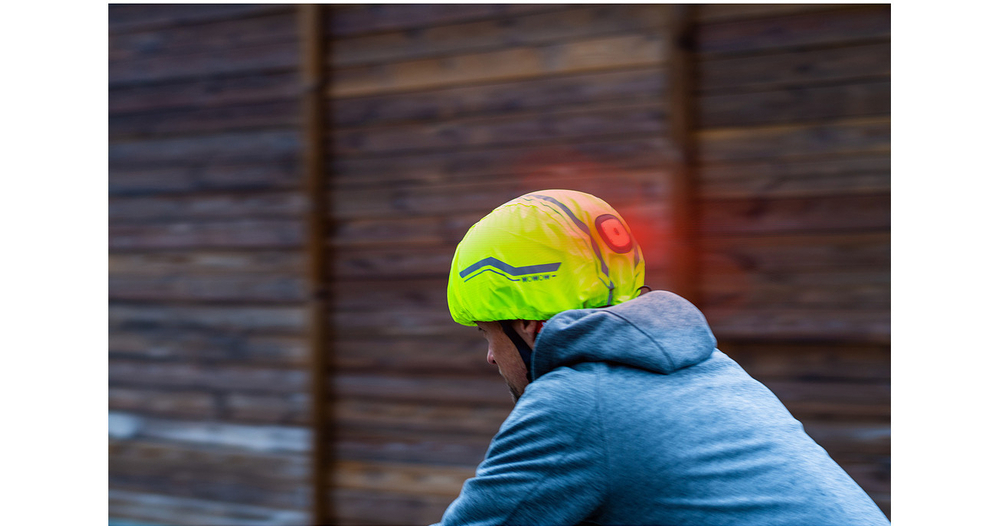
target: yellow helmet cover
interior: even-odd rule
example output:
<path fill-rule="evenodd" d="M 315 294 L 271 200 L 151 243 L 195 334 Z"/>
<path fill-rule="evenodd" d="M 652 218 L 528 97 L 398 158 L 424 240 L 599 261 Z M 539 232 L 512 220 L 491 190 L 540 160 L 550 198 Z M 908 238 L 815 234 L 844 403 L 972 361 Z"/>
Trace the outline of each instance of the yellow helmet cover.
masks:
<path fill-rule="evenodd" d="M 547 320 L 564 310 L 610 306 L 634 299 L 644 283 L 645 265 L 641 250 L 624 220 L 610 205 L 593 195 L 571 190 L 544 190 L 523 195 L 498 207 L 471 227 L 456 249 L 450 272 L 447 292 L 449 308 L 454 321 L 471 327 L 478 321 L 523 320 Z"/>

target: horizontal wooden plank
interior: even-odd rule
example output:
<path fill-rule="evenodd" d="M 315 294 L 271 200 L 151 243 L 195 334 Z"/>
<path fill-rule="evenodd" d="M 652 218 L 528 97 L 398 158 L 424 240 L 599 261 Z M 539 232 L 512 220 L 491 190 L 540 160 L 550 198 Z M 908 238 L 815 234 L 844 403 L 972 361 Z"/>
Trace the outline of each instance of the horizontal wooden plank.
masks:
<path fill-rule="evenodd" d="M 869 494 L 888 494 L 891 490 L 891 462 L 887 456 L 879 462 L 853 463 L 843 463 L 842 466 L 847 473 Z"/>
<path fill-rule="evenodd" d="M 570 141 L 565 143 L 482 149 L 465 149 L 449 152 L 433 152 L 401 156 L 385 156 L 362 158 L 335 157 L 329 170 L 337 175 L 334 181 L 338 188 L 357 187 L 380 187 L 384 185 L 438 184 L 467 182 L 473 178 L 500 177 L 516 177 L 527 181 L 547 175 L 592 175 L 597 173 L 639 167 L 663 167 L 664 163 L 677 158 L 677 149 L 660 134 L 642 134 L 638 136 L 608 139 L 599 141 Z"/>
<path fill-rule="evenodd" d="M 842 85 L 801 88 L 787 88 L 783 90 L 720 95 L 708 95 L 699 97 L 696 111 L 699 128 L 709 128 L 735 126 L 750 126 L 791 122 L 886 115 L 890 114 L 890 102 L 891 86 L 888 80 L 871 82 L 860 82 Z"/>
<path fill-rule="evenodd" d="M 133 304 L 114 302 L 108 308 L 109 327 L 112 333 L 119 330 L 136 331 L 168 329 L 173 330 L 193 330 L 212 331 L 220 335 L 236 334 L 243 335 L 258 333 L 281 333 L 295 335 L 304 332 L 306 320 L 306 313 L 304 307 L 270 306 L 266 307 L 254 306 L 218 306 Z"/>
<path fill-rule="evenodd" d="M 333 299 L 331 303 L 331 309 L 356 312 L 362 311 L 375 312 L 387 307 L 419 310 L 447 308 L 446 297 L 447 277 L 435 279 L 414 280 L 338 280 L 331 285 Z"/>
<path fill-rule="evenodd" d="M 440 521 L 446 508 L 457 496 L 422 495 L 393 493 L 382 490 L 362 490 L 343 488 L 335 488 L 331 497 L 335 520 L 343 524 L 378 524 L 395 526 L 399 524 L 431 524 Z"/>
<path fill-rule="evenodd" d="M 117 490 L 149 492 L 154 494 L 186 498 L 196 498 L 226 503 L 283 508 L 295 508 L 308 509 L 309 489 L 308 483 L 263 484 L 257 479 L 242 479 L 226 474 L 213 476 L 207 474 L 202 470 L 187 470 L 171 466 L 148 474 L 142 473 L 133 473 L 134 470 L 119 470 L 110 472 L 108 476 L 109 486 Z"/>
<path fill-rule="evenodd" d="M 365 97 L 332 99 L 332 117 L 338 126 L 365 126 L 405 122 L 433 122 L 469 116 L 502 115 L 510 112 L 556 108 L 618 100 L 631 100 L 661 96 L 665 89 L 666 77 L 659 68 L 640 68 L 631 70 L 563 75 L 530 80 L 448 88 L 413 93 L 378 95 Z"/>
<path fill-rule="evenodd" d="M 135 358 L 139 359 L 204 363 L 230 363 L 235 362 L 243 364 L 276 367 L 302 367 L 307 363 L 308 351 L 304 336 L 274 336 L 252 335 L 208 328 L 175 328 L 167 324 L 158 328 L 125 329 L 118 326 L 109 332 L 109 355 L 113 358 Z"/>
<path fill-rule="evenodd" d="M 336 438 L 331 445 L 331 454 L 334 458 L 357 461 L 407 462 L 469 467 L 478 465 L 485 458 L 485 454 L 490 443 L 490 437 L 480 435 L 450 432 L 431 432 L 425 429 L 396 429 L 348 426 L 335 426 L 334 431 Z"/>
<path fill-rule="evenodd" d="M 216 4 L 212 5 L 198 4 L 179 5 L 175 4 L 110 4 L 108 10 L 109 32 L 116 33 L 144 30 L 174 26 L 206 23 L 222 20 L 229 20 L 246 17 L 260 16 L 287 11 L 289 7 L 281 5 L 249 4 Z"/>
<path fill-rule="evenodd" d="M 864 311 L 856 308 L 836 310 L 789 309 L 736 309 L 720 307 L 703 309 L 715 335 L 720 339 L 768 339 L 792 341 L 827 341 L 888 343 L 890 339 L 890 312 L 886 309 Z"/>
<path fill-rule="evenodd" d="M 380 31 L 395 31 L 420 28 L 428 26 L 459 23 L 478 19 L 504 17 L 556 9 L 549 5 L 515 4 L 380 4 L 376 5 L 335 5 L 329 13 L 328 30 L 336 37 L 342 37 Z"/>
<path fill-rule="evenodd" d="M 453 151 L 460 148 L 501 146 L 550 141 L 583 140 L 620 135 L 647 133 L 663 133 L 666 122 L 665 108 L 659 96 L 647 101 L 640 100 L 630 103 L 592 104 L 582 108 L 524 113 L 479 119 L 455 119 L 424 124 L 345 130 L 335 132 L 335 142 L 331 146 L 340 156 L 394 154 L 433 150 Z"/>
<path fill-rule="evenodd" d="M 278 394 L 267 394 L 240 392 L 219 392 L 223 387 L 214 383 L 207 390 L 203 384 L 193 389 L 183 388 L 177 389 L 170 385 L 165 388 L 158 387 L 134 386 L 129 387 L 113 386 L 109 389 L 109 410 L 125 411 L 146 416 L 184 418 L 194 417 L 228 422 L 245 423 L 308 425 L 307 397 L 305 393 Z"/>
<path fill-rule="evenodd" d="M 488 374 L 495 371 L 495 366 L 487 364 L 485 341 L 475 328 L 468 328 L 464 335 L 460 334 L 447 338 L 441 338 L 436 336 L 390 337 L 364 336 L 339 337 L 331 343 L 332 354 L 331 359 L 337 370 L 349 372 L 408 371 L 419 373 L 459 373 Z"/>
<path fill-rule="evenodd" d="M 134 114 L 122 116 L 111 115 L 108 121 L 110 141 L 149 138 L 187 134 L 202 134 L 264 129 L 285 128 L 300 126 L 301 115 L 299 100 L 282 100 L 274 102 L 266 102 L 247 105 L 224 106 L 207 108 L 175 109 L 165 112 Z"/>
<path fill-rule="evenodd" d="M 891 121 L 886 117 L 868 117 L 817 123 L 793 124 L 701 130 L 696 134 L 699 142 L 699 153 L 702 162 L 757 161 L 766 159 L 789 158 L 812 156 L 843 156 L 861 154 L 888 153 L 890 149 Z"/>
<path fill-rule="evenodd" d="M 694 9 L 695 21 L 699 23 L 712 23 L 716 22 L 770 17 L 808 12 L 820 12 L 843 7 L 843 5 L 817 4 L 700 4 Z"/>
<path fill-rule="evenodd" d="M 869 231 L 890 230 L 890 194 L 861 194 L 802 198 L 713 200 L 703 202 L 701 209 L 701 230 L 704 235 L 761 234 L 819 232 Z"/>
<path fill-rule="evenodd" d="M 302 218 L 306 210 L 305 198 L 301 193 L 280 191 L 278 192 L 266 192 L 169 196 L 161 196 L 113 197 L 109 199 L 108 208 L 109 221 L 112 225 L 177 220 L 232 218 Z"/>
<path fill-rule="evenodd" d="M 229 423 L 214 421 L 196 421 L 150 417 L 135 413 L 116 411 L 108 411 L 109 439 L 124 440 L 147 440 L 172 442 L 216 448 L 225 448 L 237 451 L 271 453 L 306 453 L 309 448 L 309 431 L 307 427 L 280 425 L 253 425 Z"/>
<path fill-rule="evenodd" d="M 308 425 L 309 419 L 306 394 L 302 393 L 280 394 L 268 394 L 237 392 L 220 393 L 218 385 L 212 384 L 207 391 L 203 385 L 196 389 L 180 388 L 147 388 L 143 386 L 122 387 L 114 386 L 109 389 L 108 409 L 115 411 L 127 411 L 141 415 L 171 418 L 186 418 L 195 417 L 228 422 L 274 424 Z"/>
<path fill-rule="evenodd" d="M 238 47 L 281 42 L 294 42 L 298 38 L 294 7 L 287 4 L 283 9 L 262 16 L 242 17 L 238 18 L 232 17 L 195 24 L 176 25 L 148 30 L 124 33 L 111 32 L 109 36 L 109 53 L 108 58 L 112 68 L 118 66 L 128 67 L 128 62 L 158 57 L 196 53 L 219 52 Z"/>
<path fill-rule="evenodd" d="M 299 160 L 288 152 L 275 154 L 273 159 L 244 162 L 192 162 L 184 156 L 166 157 L 168 166 L 132 166 L 111 164 L 109 172 L 109 195 L 139 195 L 161 193 L 224 190 L 234 191 L 259 190 L 274 190 L 298 188 L 302 185 L 302 173 Z"/>
<path fill-rule="evenodd" d="M 332 42 L 327 53 L 331 64 L 337 67 L 400 61 L 439 55 L 487 51 L 503 47 L 547 44 L 562 40 L 584 38 L 617 33 L 624 33 L 662 27 L 665 23 L 666 11 L 661 5 L 593 5 L 581 7 L 566 6 L 555 11 L 501 17 L 465 23 L 425 27 L 419 29 L 388 32 L 351 38 L 340 38 Z"/>
<path fill-rule="evenodd" d="M 468 404 L 462 399 L 437 404 L 423 403 L 412 403 L 405 400 L 383 401 L 358 399 L 339 397 L 330 409 L 334 426 L 341 426 L 359 430 L 407 430 L 423 433 L 457 434 L 476 435 L 486 445 L 510 413 L 511 405 L 501 406 L 478 404 Z"/>
<path fill-rule="evenodd" d="M 736 361 L 752 376 L 766 382 L 773 379 L 806 381 L 815 379 L 837 381 L 888 381 L 890 377 L 890 350 L 888 345 L 860 344 L 813 344 L 754 341 L 745 342 L 721 340 L 718 345 L 719 349 Z"/>
<path fill-rule="evenodd" d="M 290 41 L 231 48 L 208 52 L 201 52 L 179 55 L 169 55 L 140 60 L 132 60 L 109 64 L 109 86 L 116 86 L 240 74 L 251 72 L 265 73 L 279 71 L 294 70 L 298 65 L 298 42 Z"/>
<path fill-rule="evenodd" d="M 843 459 L 867 457 L 889 457 L 891 442 L 891 429 L 889 423 L 807 421 L 803 423 L 806 432 L 834 457 Z"/>
<path fill-rule="evenodd" d="M 251 161 L 272 161 L 297 159 L 301 149 L 300 130 L 269 130 L 170 138 L 162 138 L 121 142 L 110 142 L 109 147 L 109 164 L 112 170 L 161 163 L 196 165 L 202 164 L 230 162 L 247 163 Z"/>
<path fill-rule="evenodd" d="M 271 249 L 288 248 L 299 248 L 303 244 L 305 225 L 303 220 L 266 220 L 244 219 L 224 221 L 177 222 L 161 224 L 128 224 L 110 225 L 109 230 L 109 247 L 114 250 L 185 249 L 267 248 Z"/>
<path fill-rule="evenodd" d="M 483 213 L 478 213 L 431 217 L 427 216 L 411 218 L 407 217 L 399 217 L 388 219 L 361 219 L 340 222 L 334 225 L 334 244 L 338 247 L 367 247 L 394 245 L 399 246 L 440 245 L 457 246 L 470 227 L 483 217 Z"/>
<path fill-rule="evenodd" d="M 512 47 L 502 50 L 366 66 L 347 67 L 336 70 L 329 95 L 333 97 L 350 97 L 469 84 L 536 78 L 549 75 L 651 66 L 661 64 L 664 59 L 663 35 L 658 30 L 635 34 L 590 39 L 537 46 Z"/>
<path fill-rule="evenodd" d="M 437 215 L 445 211 L 450 214 L 479 213 L 484 216 L 501 204 L 530 192 L 546 188 L 569 188 L 599 196 L 622 214 L 626 221 L 631 223 L 628 211 L 657 202 L 666 203 L 670 184 L 665 167 L 642 169 L 567 170 L 571 173 L 543 173 L 528 177 L 508 177 L 425 185 L 346 188 L 334 192 L 331 210 L 340 219 Z"/>
<path fill-rule="evenodd" d="M 779 380 L 769 380 L 764 383 L 785 405 L 798 420 L 807 420 L 813 418 L 832 418 L 881 417 L 887 422 L 890 414 L 890 387 L 888 382 L 852 382 L 815 380 L 803 381 Z"/>
<path fill-rule="evenodd" d="M 300 394 L 308 389 L 306 373 L 300 368 L 290 369 L 269 368 L 232 364 L 211 364 L 154 362 L 135 360 L 111 359 L 108 368 L 109 382 L 114 386 L 149 387 L 167 387 L 216 391 L 242 391 L 264 393 Z"/>
<path fill-rule="evenodd" d="M 827 45 L 842 45 L 849 42 L 888 37 L 890 33 L 890 7 L 886 5 L 862 6 L 825 12 L 795 14 L 777 17 L 703 24 L 696 27 L 695 42 L 697 51 L 709 53 L 738 53 L 804 46 Z"/>
<path fill-rule="evenodd" d="M 507 387 L 499 373 L 492 375 L 468 376 L 444 376 L 440 375 L 428 376 L 353 373 L 344 373 L 332 376 L 331 385 L 335 397 L 346 397 L 356 399 L 392 401 L 406 401 L 418 403 L 457 403 L 490 405 L 502 408 L 510 408 L 512 404 L 511 397 Z"/>
<path fill-rule="evenodd" d="M 336 488 L 371 490 L 406 494 L 448 496 L 457 497 L 465 480 L 475 475 L 475 467 L 464 467 L 401 463 L 345 461 L 339 461 L 334 464 L 331 483 Z"/>
<path fill-rule="evenodd" d="M 702 241 L 701 268 L 706 274 L 716 276 L 728 274 L 740 275 L 749 273 L 772 274 L 783 274 L 800 272 L 847 272 L 880 270 L 888 272 L 890 263 L 890 232 L 839 234 L 709 237 Z"/>
<path fill-rule="evenodd" d="M 758 273 L 775 274 L 798 272 L 880 270 L 889 271 L 890 237 L 887 231 L 874 233 L 755 236 L 711 237 L 704 240 L 702 244 L 701 269 L 710 275 Z"/>
<path fill-rule="evenodd" d="M 206 471 L 227 472 L 260 480 L 288 481 L 295 482 L 302 481 L 309 476 L 309 460 L 306 455 L 295 453 L 264 453 L 198 445 L 146 440 L 121 440 L 109 437 L 108 442 L 109 466 L 111 470 L 128 469 L 146 464 L 163 468 L 173 465 L 190 469 L 204 468 Z"/>
<path fill-rule="evenodd" d="M 129 301 L 214 301 L 263 303 L 272 302 L 286 303 L 291 302 L 304 302 L 307 296 L 305 280 L 302 276 L 276 275 L 272 276 L 252 275 L 195 275 L 182 273 L 159 276 L 128 276 L 110 275 L 108 284 L 109 299 Z"/>
<path fill-rule="evenodd" d="M 111 386 L 109 390 L 108 410 L 132 412 L 136 413 L 161 416 L 210 418 L 219 414 L 215 398 L 212 393 L 204 391 L 162 391 Z"/>
<path fill-rule="evenodd" d="M 176 274 L 209 275 L 247 275 L 266 274 L 284 276 L 301 275 L 305 270 L 304 255 L 297 251 L 272 251 L 250 252 L 199 251 L 197 252 L 143 253 L 126 254 L 112 253 L 108 256 L 108 273 L 113 276 L 164 276 Z"/>
<path fill-rule="evenodd" d="M 829 158 L 776 159 L 745 162 L 709 163 L 699 166 L 699 195 L 703 198 L 791 197 L 888 192 L 891 186 L 891 156 L 887 153 L 859 154 Z"/>
<path fill-rule="evenodd" d="M 416 247 L 402 247 L 384 246 L 382 247 L 360 247 L 347 251 L 338 253 L 334 261 L 330 262 L 332 272 L 342 279 L 394 279 L 447 278 L 455 249 L 442 246 Z"/>
<path fill-rule="evenodd" d="M 740 90 L 753 90 L 776 89 L 784 87 L 815 85 L 819 83 L 845 83 L 868 79 L 886 79 L 890 74 L 891 45 L 886 41 L 828 48 L 793 50 L 748 56 L 700 56 L 697 65 L 697 90 L 702 93 L 722 93 Z"/>
<path fill-rule="evenodd" d="M 244 504 L 227 503 L 222 501 L 171 496 L 111 488 L 109 492 L 109 516 L 166 524 L 196 524 L 206 526 L 295 526 L 303 524 L 308 521 L 308 512 L 298 509 L 282 509 Z"/>
<path fill-rule="evenodd" d="M 883 270 L 846 272 L 842 271 L 781 273 L 754 272 L 713 274 L 707 272 L 703 274 L 700 296 L 701 304 L 706 308 L 722 306 L 741 309 L 752 309 L 757 307 L 774 308 L 849 308 L 853 306 L 862 309 L 888 309 L 890 304 L 890 273 L 888 267 Z"/>
<path fill-rule="evenodd" d="M 294 100 L 302 92 L 298 71 L 268 73 L 252 72 L 247 74 L 149 85 L 136 85 L 109 89 L 109 115 L 113 117 L 130 114 L 172 110 L 191 110 L 288 100 Z"/>

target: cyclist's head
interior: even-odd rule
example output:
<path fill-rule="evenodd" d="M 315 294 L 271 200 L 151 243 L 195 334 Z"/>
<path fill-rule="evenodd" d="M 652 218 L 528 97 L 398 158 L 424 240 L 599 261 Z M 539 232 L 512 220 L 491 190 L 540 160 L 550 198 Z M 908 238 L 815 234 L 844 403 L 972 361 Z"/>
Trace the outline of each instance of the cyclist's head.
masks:
<path fill-rule="evenodd" d="M 479 322 L 510 320 L 547 320 L 564 310 L 610 306 L 636 298 L 644 283 L 645 265 L 641 250 L 624 220 L 610 205 L 593 195 L 571 190 L 544 190 L 523 195 L 498 207 L 471 227 L 456 249 L 450 272 L 447 295 L 450 312 L 456 323 L 472 326 Z"/>

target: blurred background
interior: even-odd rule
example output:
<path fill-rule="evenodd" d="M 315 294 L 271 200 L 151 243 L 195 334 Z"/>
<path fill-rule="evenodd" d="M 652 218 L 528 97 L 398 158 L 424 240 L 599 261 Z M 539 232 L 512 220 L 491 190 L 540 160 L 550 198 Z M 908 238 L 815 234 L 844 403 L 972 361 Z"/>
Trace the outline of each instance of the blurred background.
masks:
<path fill-rule="evenodd" d="M 109 524 L 118 525 L 428 524 L 437 520 L 471 475 L 512 404 L 477 332 L 451 321 L 444 292 L 453 248 L 471 225 L 497 205 L 533 189 L 570 188 L 599 195 L 624 215 L 646 253 L 648 285 L 681 293 L 704 311 L 724 351 L 777 394 L 811 435 L 890 513 L 890 9 L 888 5 L 328 5 L 109 5 L 109 337 Z"/>

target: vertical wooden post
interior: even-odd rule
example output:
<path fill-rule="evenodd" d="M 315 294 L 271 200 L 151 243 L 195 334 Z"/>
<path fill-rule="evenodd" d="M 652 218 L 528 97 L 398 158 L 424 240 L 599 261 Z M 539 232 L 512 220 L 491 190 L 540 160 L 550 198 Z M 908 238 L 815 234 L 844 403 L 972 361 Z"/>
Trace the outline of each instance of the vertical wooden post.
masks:
<path fill-rule="evenodd" d="M 328 205 L 330 198 L 327 191 L 326 176 L 324 80 L 325 49 L 323 5 L 299 5 L 298 10 L 301 59 L 304 186 L 308 206 L 306 251 L 307 255 L 308 312 L 310 360 L 308 364 L 310 381 L 312 446 L 311 451 L 311 467 L 312 525 L 325 525 L 331 516 L 329 502 L 329 432 L 328 347 L 331 337 L 328 319 L 331 297 L 328 269 L 329 254 L 327 244 Z"/>
<path fill-rule="evenodd" d="M 696 6 L 688 5 L 667 5 L 667 70 L 668 76 L 667 103 L 670 122 L 668 135 L 679 151 L 679 159 L 668 168 L 671 180 L 671 206 L 675 253 L 671 255 L 676 264 L 675 292 L 695 304 L 699 304 L 698 231 L 697 157 L 695 79 L 694 56 L 694 23 L 693 12 Z"/>

